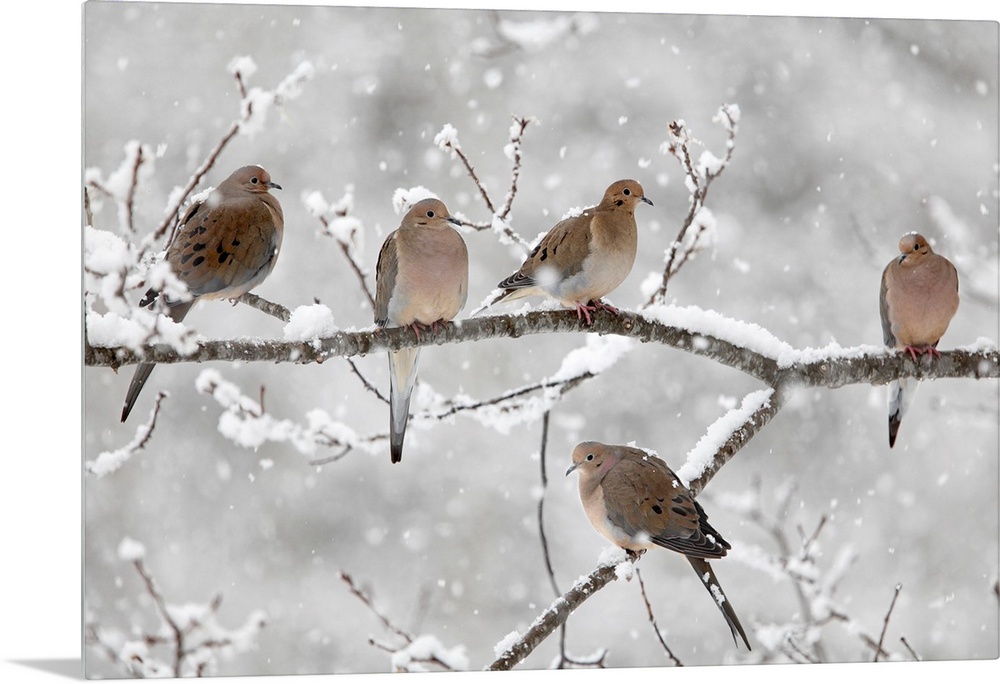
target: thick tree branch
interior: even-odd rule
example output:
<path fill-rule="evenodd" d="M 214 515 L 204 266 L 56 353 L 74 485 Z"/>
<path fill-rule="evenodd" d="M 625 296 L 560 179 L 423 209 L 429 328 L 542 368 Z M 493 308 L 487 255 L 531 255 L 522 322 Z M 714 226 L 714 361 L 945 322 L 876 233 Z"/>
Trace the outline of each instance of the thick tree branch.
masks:
<path fill-rule="evenodd" d="M 200 342 L 192 354 L 182 354 L 167 345 L 145 345 L 135 352 L 129 349 L 85 346 L 84 364 L 116 368 L 144 361 L 167 363 L 219 361 L 321 363 L 329 358 L 360 356 L 408 347 L 439 345 L 551 333 L 588 332 L 626 336 L 645 342 L 661 344 L 702 356 L 741 371 L 772 387 L 790 388 L 796 385 L 836 387 L 853 384 L 885 384 L 902 376 L 925 380 L 941 378 L 1000 378 L 1000 352 L 995 347 L 979 350 L 944 350 L 934 362 L 925 357 L 914 363 L 908 356 L 871 347 L 843 348 L 812 359 L 813 354 L 785 350 L 779 359 L 716 336 L 662 323 L 627 311 L 618 316 L 602 311 L 595 313 L 593 325 L 586 328 L 570 310 L 548 310 L 513 316 L 505 315 L 468 319 L 417 334 L 406 328 L 373 329 L 342 333 L 310 341 L 235 339 Z"/>

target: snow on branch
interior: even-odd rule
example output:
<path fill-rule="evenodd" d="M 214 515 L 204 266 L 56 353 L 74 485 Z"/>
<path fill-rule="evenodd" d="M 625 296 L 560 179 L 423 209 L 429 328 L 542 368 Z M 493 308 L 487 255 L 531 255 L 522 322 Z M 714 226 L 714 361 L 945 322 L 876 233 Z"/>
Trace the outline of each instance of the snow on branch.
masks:
<path fill-rule="evenodd" d="M 153 576 L 145 565 L 145 548 L 141 543 L 126 537 L 119 543 L 118 556 L 121 561 L 131 563 L 141 579 L 146 593 L 152 601 L 161 622 L 157 630 L 143 633 L 137 625 L 124 634 L 116 630 L 102 627 L 95 621 L 89 619 L 85 627 L 85 643 L 103 654 L 108 660 L 121 666 L 127 675 L 135 677 L 169 677 L 202 676 L 214 674 L 220 656 L 226 657 L 255 648 L 258 635 L 266 623 L 266 614 L 260 610 L 252 612 L 241 626 L 229 630 L 218 623 L 217 615 L 222 599 L 218 594 L 207 603 L 172 604 L 167 601 Z"/>
<path fill-rule="evenodd" d="M 857 637 L 865 647 L 873 650 L 873 659 L 901 660 L 903 655 L 886 651 L 884 644 L 885 633 L 900 586 L 892 585 L 895 592 L 883 621 L 881 634 L 876 635 L 849 614 L 847 605 L 836 599 L 837 589 L 859 556 L 848 544 L 834 553 L 820 545 L 818 540 L 825 526 L 826 517 L 821 517 L 813 531 L 808 534 L 799 527 L 797 539 L 792 538 L 786 529 L 792 495 L 797 487 L 793 478 L 776 487 L 774 513 L 765 512 L 760 482 L 757 478 L 749 491 L 739 494 L 715 494 L 712 502 L 736 513 L 744 520 L 759 527 L 771 538 L 777 550 L 770 551 L 758 545 L 742 544 L 732 549 L 726 557 L 762 573 L 773 582 L 788 584 L 798 600 L 799 610 L 785 623 L 760 623 L 753 625 L 755 641 L 759 646 L 751 657 L 758 663 L 815 663 L 841 660 L 826 653 L 822 632 L 830 624 L 840 624 L 847 634 Z M 910 657 L 918 658 L 907 645 Z"/>
<path fill-rule="evenodd" d="M 299 453 L 312 458 L 319 448 L 331 448 L 339 450 L 336 455 L 311 463 L 320 464 L 341 458 L 354 448 L 373 450 L 372 442 L 362 439 L 347 425 L 333 420 L 326 412 L 320 409 L 313 409 L 307 413 L 305 426 L 286 419 L 276 419 L 265 411 L 262 388 L 258 400 L 244 394 L 236 384 L 226 381 L 216 369 L 206 369 L 197 377 L 196 384 L 198 391 L 212 396 L 224 410 L 219 419 L 218 426 L 219 433 L 238 446 L 245 448 L 256 449 L 268 442 L 289 442 Z"/>
<path fill-rule="evenodd" d="M 692 157 L 692 146 L 700 143 L 692 137 L 690 131 L 683 120 L 675 120 L 668 125 L 669 139 L 661 145 L 661 152 L 675 157 L 685 172 L 685 184 L 689 191 L 689 209 L 678 234 L 665 253 L 665 266 L 658 286 L 649 296 L 647 305 L 665 301 L 669 281 L 686 263 L 694 258 L 699 252 L 715 244 L 716 224 L 714 216 L 705 205 L 710 185 L 728 166 L 734 152 L 740 112 L 737 104 L 723 104 L 713 119 L 727 131 L 726 154 L 721 158 L 704 149 L 696 164 Z"/>
<path fill-rule="evenodd" d="M 433 399 L 426 396 L 426 385 L 416 398 L 416 404 L 428 406 L 426 410 L 414 416 L 414 424 L 418 425 L 424 420 L 438 421 L 459 413 L 470 412 L 473 419 L 505 435 L 514 427 L 539 420 L 569 391 L 584 381 L 595 377 L 611 367 L 635 346 L 628 338 L 587 335 L 585 345 L 569 352 L 555 373 L 539 381 L 510 390 L 490 399 L 476 400 L 460 393 L 451 399 L 439 396 Z M 540 391 L 541 397 L 534 394 Z"/>
<path fill-rule="evenodd" d="M 255 87 L 248 90 L 244 80 L 256 71 L 256 65 L 250 56 L 233 58 L 229 65 L 229 70 L 237 81 L 241 95 L 240 117 L 232 122 L 229 128 L 183 187 L 172 192 L 172 202 L 165 212 L 164 221 L 147 239 L 147 244 L 160 239 L 177 221 L 181 208 L 192 192 L 215 163 L 222 151 L 237 134 L 253 135 L 258 132 L 264 124 L 270 106 L 279 106 L 301 94 L 301 84 L 313 76 L 314 69 L 311 63 L 303 61 L 271 91 Z M 172 230 L 164 244 L 169 244 L 173 237 Z"/>
<path fill-rule="evenodd" d="M 836 387 L 852 384 L 885 384 L 898 377 L 914 377 L 918 379 L 955 378 L 1000 378 L 1000 353 L 995 342 L 982 338 L 972 345 L 944 351 L 932 362 L 925 357 L 915 362 L 904 354 L 895 353 L 873 345 L 844 347 L 834 344 L 822 349 L 794 349 L 755 324 L 745 323 L 694 307 L 670 308 L 670 315 L 644 315 L 623 311 L 618 316 L 601 310 L 594 315 L 592 327 L 583 326 L 572 310 L 536 310 L 518 316 L 503 315 L 465 319 L 417 335 L 409 328 L 393 328 L 344 331 L 307 341 L 253 339 L 200 341 L 187 353 L 162 344 L 144 345 L 136 350 L 114 345 L 116 341 L 106 335 L 98 346 L 92 339 L 85 349 L 85 365 L 117 368 L 144 360 L 162 363 L 219 361 L 319 363 L 335 357 L 352 357 L 410 347 L 463 343 L 496 338 L 518 338 L 529 335 L 581 332 L 620 336 L 671 347 L 721 363 L 756 378 L 771 387 L 796 385 Z"/>
<path fill-rule="evenodd" d="M 100 478 L 115 472 L 137 453 L 142 450 L 151 438 L 153 433 L 162 402 L 169 395 L 162 391 L 157 394 L 148 422 L 137 427 L 134 438 L 125 446 L 113 451 L 101 452 L 96 459 L 85 462 L 85 469 L 88 473 Z"/>
<path fill-rule="evenodd" d="M 463 644 L 449 649 L 434 635 L 422 635 L 414 636 L 394 624 L 381 610 L 376 607 L 372 598 L 356 584 L 351 576 L 342 570 L 339 578 L 347 584 L 351 594 L 358 598 L 376 617 L 383 626 L 403 642 L 402 646 L 395 648 L 372 637 L 368 639 L 369 644 L 390 653 L 390 661 L 394 672 L 428 672 L 428 666 L 433 666 L 439 670 L 450 671 L 460 671 L 469 669 L 469 662 Z"/>
<path fill-rule="evenodd" d="M 373 310 L 375 305 L 375 300 L 368 283 L 370 272 L 364 264 L 360 255 L 363 251 L 365 230 L 363 222 L 354 215 L 354 185 L 348 185 L 340 199 L 331 203 L 327 202 L 319 190 L 303 192 L 302 200 L 310 214 L 319 220 L 323 227 L 323 234 L 334 239 L 344 255 L 362 290 Z"/>
<path fill-rule="evenodd" d="M 534 117 L 522 117 L 514 116 L 510 127 L 508 143 L 504 146 L 504 153 L 511 162 L 511 182 L 503 204 L 498 209 L 485 186 L 479 178 L 469 158 L 462 149 L 458 136 L 458 131 L 450 124 L 445 124 L 441 131 L 435 136 L 434 143 L 443 151 L 447 152 L 461 161 L 467 173 L 477 188 L 487 208 L 492 216 L 490 222 L 480 223 L 471 222 L 458 217 L 462 225 L 478 230 L 492 229 L 502 244 L 519 244 L 527 250 L 529 243 L 511 228 L 507 220 L 516 194 L 521 165 L 521 142 L 525 129 L 532 123 L 538 123 Z"/>

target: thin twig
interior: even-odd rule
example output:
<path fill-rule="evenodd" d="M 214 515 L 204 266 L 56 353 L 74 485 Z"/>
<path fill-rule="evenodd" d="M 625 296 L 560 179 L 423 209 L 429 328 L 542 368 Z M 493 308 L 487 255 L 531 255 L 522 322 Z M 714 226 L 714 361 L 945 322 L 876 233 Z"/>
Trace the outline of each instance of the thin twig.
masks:
<path fill-rule="evenodd" d="M 892 613 L 897 599 L 901 590 L 901 584 L 896 584 L 892 600 L 885 616 L 882 628 L 875 651 L 873 662 L 878 662 L 880 653 L 883 651 L 882 647 Z"/>
<path fill-rule="evenodd" d="M 177 226 L 176 220 L 183 205 L 191 193 L 201 182 L 203 178 L 214 165 L 222 151 L 238 133 L 241 127 L 252 117 L 253 109 L 248 102 L 245 112 L 237 119 L 232 122 L 229 128 L 199 167 L 195 171 L 188 180 L 172 206 L 166 211 L 164 220 L 151 236 L 151 241 L 158 241 L 172 227 L 169 235 L 164 243 L 164 248 L 172 242 Z M 241 73 L 237 70 L 234 74 L 241 97 L 241 104 L 246 100 L 247 92 Z"/>
<path fill-rule="evenodd" d="M 235 299 L 234 301 L 243 303 L 280 320 L 285 323 L 290 322 L 291 313 L 289 309 L 283 305 L 272 302 L 252 293 L 248 292 Z"/>
<path fill-rule="evenodd" d="M 656 621 L 639 569 L 635 567 L 635 574 L 638 581 L 641 593 L 651 625 L 657 638 L 670 660 L 677 666 L 683 666 L 683 664 L 675 655 L 665 641 Z"/>
<path fill-rule="evenodd" d="M 735 139 L 737 131 L 736 119 L 730 106 L 723 104 L 718 113 L 726 118 L 728 135 L 725 154 L 716 171 L 705 169 L 704 177 L 701 177 L 694 165 L 690 152 L 691 137 L 683 121 L 673 121 L 668 126 L 671 138 L 668 150 L 681 163 L 691 190 L 689 210 L 674 241 L 669 249 L 660 285 L 647 301 L 646 306 L 664 301 L 669 281 L 693 255 L 700 236 L 704 229 L 704 225 L 699 225 L 693 239 L 687 237 L 696 217 L 705 204 L 711 184 L 727 168 L 735 149 Z M 679 252 L 686 241 L 691 245 L 687 250 Z"/>
<path fill-rule="evenodd" d="M 161 616 L 170 629 L 174 636 L 174 676 L 181 676 L 181 667 L 185 652 L 184 645 L 185 633 L 173 619 L 168 610 L 164 599 L 158 590 L 152 577 L 146 570 L 142 559 L 138 558 L 133 561 L 134 566 L 145 584 L 147 592 L 153 600 L 156 607 Z"/>
<path fill-rule="evenodd" d="M 387 630 L 395 634 L 403 639 L 408 643 L 413 642 L 413 637 L 409 633 L 393 624 L 391 620 L 375 606 L 373 600 L 362 590 L 356 585 L 352 577 L 342 570 L 339 573 L 340 579 L 347 584 L 351 593 L 361 601 L 371 611 Z"/>
<path fill-rule="evenodd" d="M 324 216 L 317 217 L 326 230 L 326 234 L 333 236 L 339 247 L 347 260 L 352 271 L 356 277 L 365 296 L 369 303 L 370 307 L 374 310 L 375 306 L 375 298 L 369 287 L 368 282 L 369 274 L 355 259 L 353 255 L 349 244 L 334 235 L 329 231 L 330 223 L 328 219 Z"/>
<path fill-rule="evenodd" d="M 386 404 L 389 404 L 389 399 L 384 396 L 381 392 L 364 377 L 353 360 L 349 358 L 345 358 L 345 360 L 350 366 L 353 373 L 359 378 L 366 390 L 372 393 L 381 401 Z"/>
<path fill-rule="evenodd" d="M 125 199 L 126 225 L 130 234 L 135 234 L 134 219 L 134 202 L 135 194 L 138 183 L 138 176 L 140 167 L 144 161 L 142 149 L 142 145 L 137 146 L 135 161 L 132 170 L 129 188 Z"/>
<path fill-rule="evenodd" d="M 900 641 L 915 661 L 922 661 L 922 659 L 911 646 L 908 642 L 905 637 L 900 637 Z"/>

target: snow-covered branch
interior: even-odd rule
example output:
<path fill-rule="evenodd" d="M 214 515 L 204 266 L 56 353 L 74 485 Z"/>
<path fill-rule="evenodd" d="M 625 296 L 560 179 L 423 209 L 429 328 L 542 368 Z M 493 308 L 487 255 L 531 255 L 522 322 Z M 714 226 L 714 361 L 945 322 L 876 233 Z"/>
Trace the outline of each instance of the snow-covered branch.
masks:
<path fill-rule="evenodd" d="M 463 150 L 458 138 L 458 132 L 451 124 L 446 124 L 435 137 L 434 142 L 441 150 L 449 153 L 460 160 L 477 189 L 492 216 L 489 222 L 471 222 L 460 218 L 462 224 L 476 230 L 492 229 L 503 244 L 517 244 L 528 249 L 529 243 L 511 228 L 507 220 L 516 194 L 521 165 L 521 142 L 525 129 L 532 123 L 537 123 L 536 118 L 514 116 L 510 127 L 508 142 L 504 149 L 505 155 L 511 160 L 511 182 L 503 204 L 498 207 L 491 197 L 487 188 L 479 178 L 469 158 Z"/>
<path fill-rule="evenodd" d="M 465 647 L 461 645 L 448 649 L 433 635 L 422 635 L 414 636 L 394 624 L 385 613 L 376 607 L 372 598 L 356 584 L 351 576 L 342 570 L 339 577 L 348 585 L 350 592 L 362 602 L 376 617 L 383 626 L 404 643 L 401 647 L 395 648 L 369 636 L 369 643 L 391 654 L 390 659 L 394 672 L 425 672 L 427 664 L 444 671 L 468 670 L 468 659 L 465 653 Z"/>
<path fill-rule="evenodd" d="M 145 563 L 145 548 L 141 543 L 126 537 L 118 545 L 118 558 L 134 567 L 161 621 L 159 628 L 154 631 L 142 633 L 137 626 L 126 634 L 102 626 L 90 619 L 85 626 L 85 640 L 87 645 L 98 650 L 109 660 L 120 665 L 130 677 L 165 677 L 200 676 L 213 674 L 219 657 L 247 651 L 255 647 L 257 636 L 266 623 L 264 611 L 253 611 L 240 628 L 228 629 L 218 624 L 217 615 L 222 599 L 219 594 L 206 603 L 169 603 Z M 157 647 L 165 652 L 165 657 L 156 654 Z"/>
<path fill-rule="evenodd" d="M 552 333 L 580 332 L 622 336 L 648 343 L 660 344 L 708 358 L 752 376 L 772 387 L 797 385 L 835 387 L 863 383 L 881 385 L 903 376 L 924 380 L 943 378 L 1000 378 L 1000 352 L 994 342 L 982 338 L 974 344 L 953 350 L 942 350 L 940 358 L 931 361 L 924 357 L 915 362 L 903 354 L 890 352 L 879 346 L 840 347 L 834 344 L 822 349 L 795 349 L 759 327 L 695 308 L 664 307 L 656 317 L 624 311 L 618 316 L 603 311 L 596 313 L 592 327 L 585 327 L 570 310 L 536 310 L 523 315 L 482 317 L 464 320 L 416 335 L 411 329 L 396 328 L 343 331 L 310 340 L 239 339 L 196 342 L 191 352 L 178 351 L 168 344 L 145 345 L 134 351 L 126 346 L 88 345 L 85 351 L 85 365 L 119 367 L 145 361 L 168 363 L 220 361 L 320 363 L 332 358 L 358 356 L 410 347 L 464 343 L 497 338 L 513 338 Z"/>
<path fill-rule="evenodd" d="M 664 260 L 665 264 L 659 285 L 649 297 L 646 306 L 665 301 L 669 281 L 684 265 L 715 240 L 715 216 L 705 207 L 709 186 L 726 168 L 730 162 L 734 151 L 740 113 L 739 107 L 734 104 L 723 104 L 713 120 L 723 126 L 727 133 L 726 154 L 720 159 L 706 149 L 695 163 L 692 157 L 692 145 L 697 144 L 683 120 L 672 121 L 668 126 L 669 140 L 661 145 L 661 151 L 676 158 L 684 169 L 686 186 L 689 191 L 689 210 L 675 239 L 666 251 Z"/>

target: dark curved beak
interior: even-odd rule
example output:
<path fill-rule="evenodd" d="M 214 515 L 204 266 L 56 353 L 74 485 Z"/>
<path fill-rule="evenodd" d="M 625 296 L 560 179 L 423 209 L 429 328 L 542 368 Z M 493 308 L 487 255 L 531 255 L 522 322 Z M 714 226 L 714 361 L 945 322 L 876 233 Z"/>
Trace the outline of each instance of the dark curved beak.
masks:
<path fill-rule="evenodd" d="M 572 464 L 566 471 L 565 475 L 567 476 L 571 473 L 577 468 L 577 464 Z"/>
<path fill-rule="evenodd" d="M 652 201 L 643 195 L 640 199 L 641 201 L 646 203 L 650 205 L 650 206 L 654 206 Z"/>
<path fill-rule="evenodd" d="M 266 186 L 270 189 L 282 189 L 282 187 L 278 184 L 273 182 L 269 182 Z"/>

